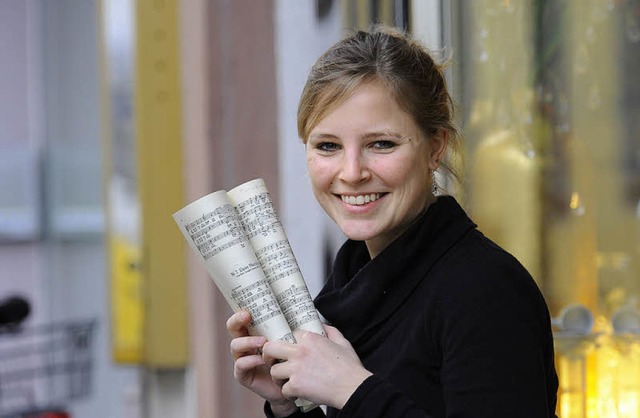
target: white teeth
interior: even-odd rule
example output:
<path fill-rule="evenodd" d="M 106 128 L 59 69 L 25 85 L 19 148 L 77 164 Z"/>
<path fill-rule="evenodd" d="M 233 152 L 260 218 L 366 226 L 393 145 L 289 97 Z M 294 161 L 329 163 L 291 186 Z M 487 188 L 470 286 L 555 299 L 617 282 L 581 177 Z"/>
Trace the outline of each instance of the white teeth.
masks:
<path fill-rule="evenodd" d="M 341 196 L 342 201 L 350 205 L 361 205 L 372 202 L 380 198 L 380 193 L 373 193 L 371 194 L 354 196 L 350 196 L 342 195 Z"/>

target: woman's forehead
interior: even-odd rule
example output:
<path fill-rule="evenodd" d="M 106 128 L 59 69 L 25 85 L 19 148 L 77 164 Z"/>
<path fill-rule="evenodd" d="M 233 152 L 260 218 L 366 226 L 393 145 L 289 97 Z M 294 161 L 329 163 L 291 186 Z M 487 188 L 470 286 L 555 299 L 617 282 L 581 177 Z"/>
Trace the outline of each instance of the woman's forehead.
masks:
<path fill-rule="evenodd" d="M 379 78 L 371 76 L 366 78 L 354 79 L 350 83 L 342 82 L 333 82 L 324 86 L 322 90 L 318 93 L 318 98 L 310 114 L 306 129 L 306 137 L 312 131 L 323 118 L 363 89 L 365 89 L 373 86 L 382 88 L 387 91 L 388 99 L 396 102 L 396 104 L 401 105 L 397 101 L 396 96 L 391 88 Z"/>

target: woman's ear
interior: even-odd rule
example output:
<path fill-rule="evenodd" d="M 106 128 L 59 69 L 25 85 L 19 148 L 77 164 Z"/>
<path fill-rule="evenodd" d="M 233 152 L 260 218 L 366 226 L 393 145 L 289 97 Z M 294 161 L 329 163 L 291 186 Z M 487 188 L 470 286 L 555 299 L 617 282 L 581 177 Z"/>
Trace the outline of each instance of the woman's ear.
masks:
<path fill-rule="evenodd" d="M 437 133 L 431 138 L 430 143 L 429 166 L 433 171 L 437 169 L 442 161 L 448 145 L 449 133 L 444 129 L 438 129 Z"/>

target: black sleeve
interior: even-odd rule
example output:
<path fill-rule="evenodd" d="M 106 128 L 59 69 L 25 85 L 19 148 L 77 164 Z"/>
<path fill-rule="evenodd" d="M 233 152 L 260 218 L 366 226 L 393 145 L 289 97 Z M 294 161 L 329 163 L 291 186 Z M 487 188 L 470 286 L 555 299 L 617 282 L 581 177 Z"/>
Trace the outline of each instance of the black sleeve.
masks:
<path fill-rule="evenodd" d="M 411 418 L 436 418 L 427 413 L 390 383 L 376 375 L 372 375 L 363 382 L 349 399 L 338 416 L 342 418 L 390 418 L 394 417 Z"/>

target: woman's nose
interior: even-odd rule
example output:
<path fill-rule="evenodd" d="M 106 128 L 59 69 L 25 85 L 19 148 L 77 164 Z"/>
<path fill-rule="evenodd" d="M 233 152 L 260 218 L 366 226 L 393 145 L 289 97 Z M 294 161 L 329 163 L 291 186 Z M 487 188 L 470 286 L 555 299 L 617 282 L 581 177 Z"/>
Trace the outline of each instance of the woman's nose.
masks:
<path fill-rule="evenodd" d="M 340 179 L 345 182 L 350 183 L 358 183 L 370 178 L 370 173 L 366 159 L 359 151 L 346 151 L 342 160 L 342 165 L 340 173 Z"/>

